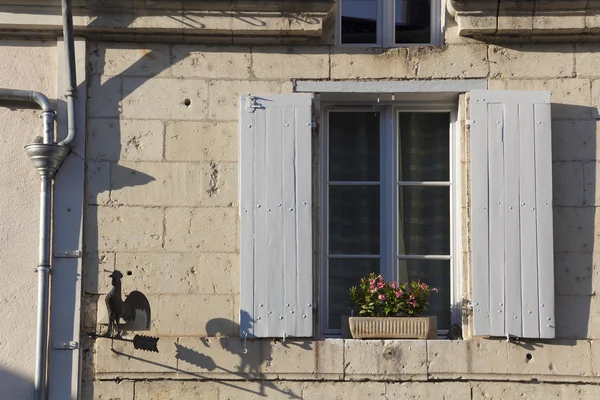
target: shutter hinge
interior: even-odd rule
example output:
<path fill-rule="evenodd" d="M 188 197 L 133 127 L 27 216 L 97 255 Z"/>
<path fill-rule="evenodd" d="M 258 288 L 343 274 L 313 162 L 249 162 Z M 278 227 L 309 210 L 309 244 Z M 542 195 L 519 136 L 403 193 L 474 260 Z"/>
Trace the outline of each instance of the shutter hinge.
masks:
<path fill-rule="evenodd" d="M 54 343 L 52 347 L 55 350 L 75 350 L 79 349 L 79 343 L 75 341 L 68 341 L 70 342 L 66 342 Z"/>
<path fill-rule="evenodd" d="M 258 98 L 254 96 L 248 95 L 246 102 L 246 108 L 248 111 L 253 113 L 256 109 L 265 109 L 263 108 L 265 107 L 258 103 Z"/>

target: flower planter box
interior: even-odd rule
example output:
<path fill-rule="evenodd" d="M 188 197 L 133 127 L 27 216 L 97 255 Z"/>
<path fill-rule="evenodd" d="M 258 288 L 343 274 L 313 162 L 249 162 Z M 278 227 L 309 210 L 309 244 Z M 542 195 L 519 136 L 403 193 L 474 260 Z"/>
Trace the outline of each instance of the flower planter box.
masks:
<path fill-rule="evenodd" d="M 349 322 L 350 330 L 353 338 L 360 339 L 435 339 L 437 336 L 437 316 L 429 316 L 426 317 L 350 317 Z"/>

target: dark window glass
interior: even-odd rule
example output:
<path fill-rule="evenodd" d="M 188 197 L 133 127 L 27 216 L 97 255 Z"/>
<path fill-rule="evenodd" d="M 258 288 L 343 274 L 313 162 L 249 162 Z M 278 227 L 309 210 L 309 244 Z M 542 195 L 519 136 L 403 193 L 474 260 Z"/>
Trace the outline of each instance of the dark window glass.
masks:
<path fill-rule="evenodd" d="M 342 186 L 330 185 L 329 190 L 329 254 L 363 254 L 376 255 L 380 254 L 380 185 L 368 186 L 362 185 Z"/>
<path fill-rule="evenodd" d="M 450 117 L 448 113 L 399 113 L 398 168 L 398 181 L 450 181 L 450 176 L 449 164 L 450 144 L 449 135 Z"/>
<path fill-rule="evenodd" d="M 431 39 L 431 0 L 396 0 L 395 5 L 395 44 L 425 43 L 430 43 Z"/>
<path fill-rule="evenodd" d="M 436 315 L 437 319 L 438 329 L 443 330 L 449 329 L 451 321 L 450 298 L 451 279 L 450 276 L 450 261 L 444 260 L 398 260 L 398 276 L 400 282 L 418 280 L 438 289 L 438 293 L 433 292 L 430 297 L 430 303 L 425 315 Z"/>
<path fill-rule="evenodd" d="M 329 259 L 329 307 L 328 311 L 329 317 L 329 329 L 341 329 L 342 321 L 341 323 L 342 316 L 350 316 L 350 305 L 349 290 L 351 286 L 356 286 L 360 283 L 360 279 L 367 276 L 372 273 L 380 274 L 380 259 Z"/>
<path fill-rule="evenodd" d="M 377 0 L 343 0 L 341 10 L 341 41 L 345 44 L 377 44 Z"/>
<path fill-rule="evenodd" d="M 329 181 L 379 181 L 380 173 L 380 112 L 331 112 L 329 118 Z"/>

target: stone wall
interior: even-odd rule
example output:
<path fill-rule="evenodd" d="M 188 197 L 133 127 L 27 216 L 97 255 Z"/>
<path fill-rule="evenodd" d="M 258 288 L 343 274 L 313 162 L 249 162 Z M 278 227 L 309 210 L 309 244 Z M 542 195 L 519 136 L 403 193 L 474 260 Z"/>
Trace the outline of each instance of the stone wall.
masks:
<path fill-rule="evenodd" d="M 600 95 L 600 73 L 595 70 L 600 45 L 563 43 L 492 45 L 449 34 L 446 46 L 371 51 L 331 47 L 225 46 L 89 43 L 86 214 L 85 225 L 85 330 L 105 330 L 103 296 L 111 288 L 103 269 L 121 269 L 125 293 L 137 288 L 149 296 L 153 311 L 151 335 L 160 336 L 160 354 L 143 353 L 115 342 L 115 351 L 102 339 L 86 347 L 85 395 L 89 398 L 120 397 L 126 399 L 191 398 L 239 399 L 263 396 L 278 398 L 411 398 L 504 399 L 516 397 L 597 398 L 599 387 L 580 383 L 600 383 L 600 304 L 595 293 L 600 279 L 596 265 L 598 218 L 596 118 Z M 237 97 L 241 94 L 292 93 L 294 79 L 349 80 L 376 79 L 477 79 L 487 79 L 490 89 L 552 90 L 557 341 L 507 343 L 503 340 L 473 339 L 462 341 L 361 341 L 334 339 L 298 341 L 241 341 L 238 336 L 239 254 L 237 114 Z"/>
<path fill-rule="evenodd" d="M 0 387 L 1 397 L 6 400 L 29 398 L 33 396 L 37 294 L 37 275 L 33 272 L 38 263 L 39 197 L 39 176 L 24 151 L 24 146 L 42 133 L 41 112 L 35 104 L 1 102 L 0 107 L 0 158 L 2 162 L 0 169 L 0 264 L 0 309 L 2 316 L 0 327 Z M 57 54 L 55 41 L 50 43 L 15 40 L 1 40 L 0 48 L 0 87 L 39 91 L 51 98 L 56 96 L 56 84 Z M 15 60 L 19 60 L 18 73 L 17 69 Z"/>

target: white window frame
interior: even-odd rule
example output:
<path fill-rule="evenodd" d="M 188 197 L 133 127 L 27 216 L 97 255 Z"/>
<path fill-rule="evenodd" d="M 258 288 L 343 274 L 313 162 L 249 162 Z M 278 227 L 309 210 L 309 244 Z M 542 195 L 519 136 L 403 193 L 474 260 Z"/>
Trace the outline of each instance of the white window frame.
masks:
<path fill-rule="evenodd" d="M 430 23 L 431 27 L 430 38 L 430 42 L 426 43 L 395 43 L 395 0 L 377 0 L 377 42 L 372 44 L 366 43 L 343 43 L 341 31 L 342 4 L 344 0 L 338 0 L 336 8 L 336 46 L 362 48 L 368 47 L 387 48 L 409 47 L 416 46 L 441 45 L 443 36 L 443 23 L 442 0 L 431 0 L 431 10 Z"/>
<path fill-rule="evenodd" d="M 392 263 L 386 262 L 390 257 L 397 257 L 397 240 L 396 212 L 389 218 L 384 218 L 382 214 L 396 205 L 397 168 L 390 168 L 390 164 L 396 166 L 397 154 L 398 119 L 396 115 L 401 112 L 448 112 L 450 116 L 449 132 L 450 148 L 449 166 L 450 170 L 450 257 L 424 257 L 420 259 L 449 259 L 451 271 L 450 299 L 451 323 L 461 325 L 462 284 L 461 210 L 460 136 L 458 118 L 458 102 L 441 102 L 431 101 L 423 102 L 393 101 L 378 101 L 374 103 L 346 101 L 321 103 L 321 113 L 320 150 L 321 208 L 321 243 L 320 328 L 321 335 L 328 337 L 340 336 L 342 331 L 328 329 L 329 307 L 329 298 L 328 263 L 329 255 L 328 244 L 329 240 L 328 201 L 328 162 L 329 112 L 334 111 L 381 111 L 380 136 L 380 172 L 380 184 L 386 190 L 392 189 L 388 195 L 380 197 L 382 218 L 381 231 L 381 274 L 388 280 L 397 280 L 397 268 L 391 268 Z M 448 331 L 439 330 L 437 335 L 444 337 Z"/>

